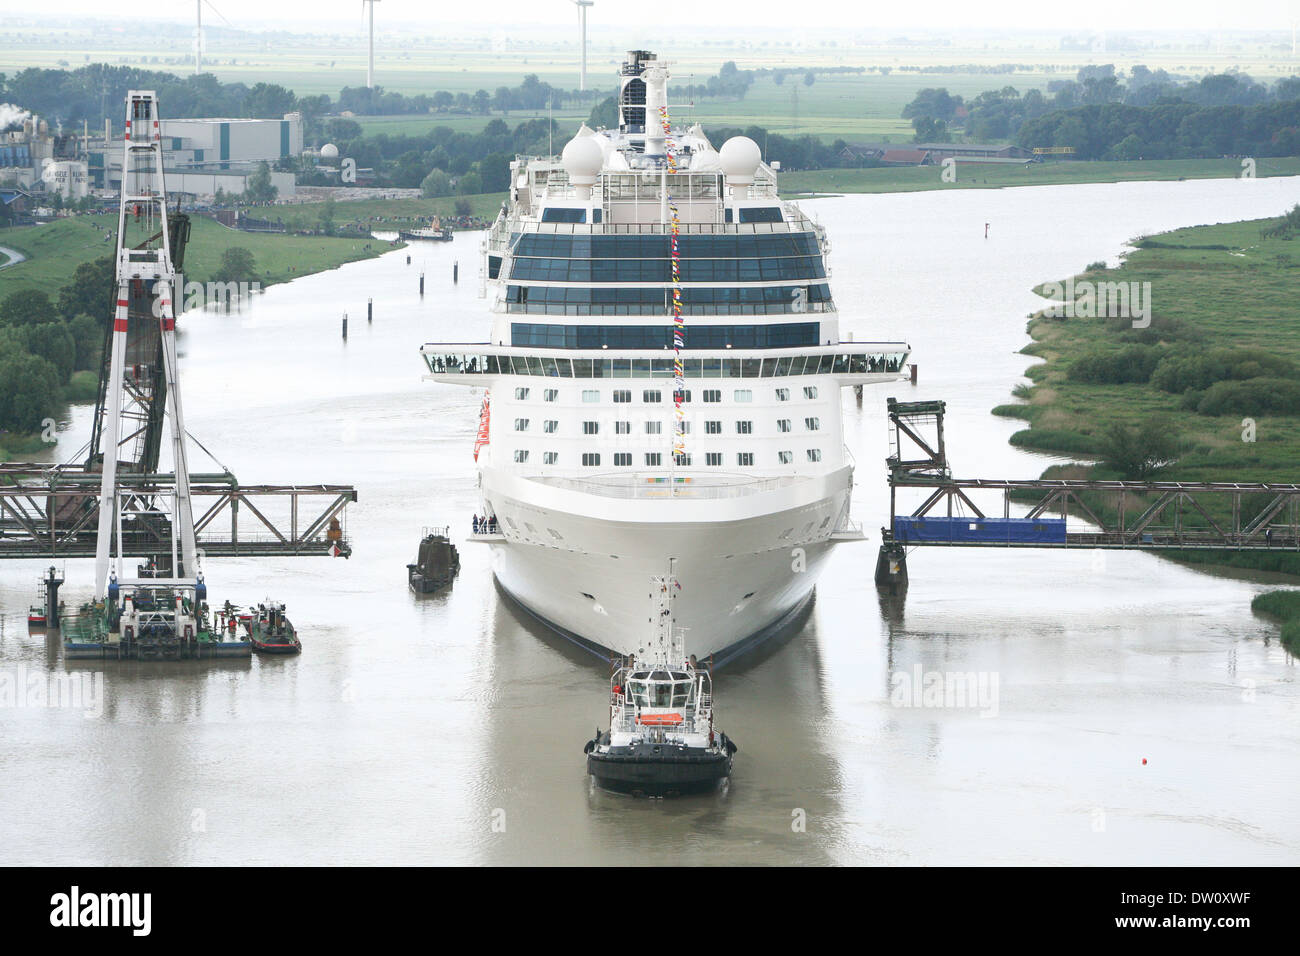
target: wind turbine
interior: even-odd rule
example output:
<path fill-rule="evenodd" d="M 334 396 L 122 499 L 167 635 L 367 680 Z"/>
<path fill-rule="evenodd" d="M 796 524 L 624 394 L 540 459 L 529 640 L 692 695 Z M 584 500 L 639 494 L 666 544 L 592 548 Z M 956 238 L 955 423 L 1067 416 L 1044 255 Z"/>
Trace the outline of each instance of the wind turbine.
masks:
<path fill-rule="evenodd" d="M 232 25 L 209 0 L 196 0 L 196 27 L 194 37 L 195 67 L 195 75 L 202 74 L 201 59 L 205 44 L 202 20 L 202 9 L 205 2 L 228 26 Z"/>
<path fill-rule="evenodd" d="M 587 44 L 587 9 L 594 5 L 593 0 L 572 0 L 579 10 L 580 24 L 581 59 L 579 91 L 586 91 Z"/>
<path fill-rule="evenodd" d="M 366 5 L 369 4 L 369 38 L 367 80 L 367 88 L 374 89 L 374 4 L 380 0 L 362 0 L 363 15 L 366 11 Z"/>

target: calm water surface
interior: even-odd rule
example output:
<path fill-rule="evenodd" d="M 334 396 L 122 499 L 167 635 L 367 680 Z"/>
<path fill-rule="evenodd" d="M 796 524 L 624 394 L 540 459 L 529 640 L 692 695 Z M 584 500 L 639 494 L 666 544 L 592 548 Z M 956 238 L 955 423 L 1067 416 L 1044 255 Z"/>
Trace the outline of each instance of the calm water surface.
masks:
<path fill-rule="evenodd" d="M 905 338 L 913 344 L 921 382 L 844 393 L 847 441 L 859 465 L 854 509 L 873 541 L 838 549 L 809 609 L 790 631 L 718 678 L 720 723 L 741 743 L 731 786 L 711 796 L 651 803 L 592 791 L 580 748 L 604 717 L 606 674 L 598 663 L 524 618 L 494 587 L 486 548 L 462 544 L 462 574 L 446 594 L 417 599 L 404 581 L 423 526 L 450 523 L 467 530 L 477 502 L 471 451 L 480 393 L 421 382 L 417 346 L 428 340 L 484 340 L 490 323 L 476 283 L 478 234 L 402 252 L 273 288 L 240 314 L 191 313 L 183 321 L 183 380 L 189 429 L 246 483 L 353 482 L 360 494 L 348 521 L 353 559 L 211 560 L 207 575 L 213 600 L 284 599 L 306 642 L 302 658 L 208 665 L 65 664 L 44 636 L 28 634 L 24 616 L 43 562 L 0 563 L 0 670 L 24 679 L 72 670 L 104 673 L 104 713 L 93 720 L 72 709 L 0 708 L 0 863 L 424 863 L 1291 863 L 1300 862 L 1300 695 L 1295 666 L 1248 603 L 1265 585 L 1189 571 L 1141 553 L 919 551 L 910 558 L 911 587 L 903 607 L 882 607 L 871 581 L 879 527 L 887 515 L 885 397 L 947 400 L 949 455 L 959 475 L 1035 477 L 1049 461 L 1006 444 L 1017 424 L 988 415 L 1024 373 L 1025 317 L 1039 302 L 1028 289 L 1122 252 L 1132 236 L 1173 227 L 1278 214 L 1300 199 L 1297 179 L 1070 186 L 849 197 L 807 203 L 831 230 L 834 295 L 855 338 Z M 998 710 L 893 707 L 890 674 L 919 670 L 996 674 Z M 73 409 L 54 456 L 71 456 L 89 435 L 89 408 Z M 91 561 L 67 562 L 69 605 L 91 594 Z M 351 313 L 350 340 L 339 340 L 341 312 Z M 364 323 L 366 297 L 375 297 L 375 324 Z M 427 270 L 427 296 L 416 295 L 419 270 Z M 196 451 L 194 470 L 217 469 Z"/>

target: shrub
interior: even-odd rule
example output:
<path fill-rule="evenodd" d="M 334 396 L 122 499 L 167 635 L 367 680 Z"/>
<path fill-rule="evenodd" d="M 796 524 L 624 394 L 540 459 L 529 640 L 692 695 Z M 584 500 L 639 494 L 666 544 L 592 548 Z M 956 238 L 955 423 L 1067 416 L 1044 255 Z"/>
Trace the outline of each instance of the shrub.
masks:
<path fill-rule="evenodd" d="M 1209 387 L 1201 398 L 1196 409 L 1202 415 L 1240 414 L 1247 415 L 1278 414 L 1300 414 L 1300 381 L 1276 378 L 1255 378 L 1244 381 L 1221 381 Z"/>
<path fill-rule="evenodd" d="M 1178 440 L 1170 422 L 1161 416 L 1152 416 L 1135 427 L 1114 421 L 1104 430 L 1102 438 L 1102 461 L 1126 478 L 1143 481 L 1160 468 L 1176 460 L 1178 453 Z"/>
<path fill-rule="evenodd" d="M 1133 344 L 1112 352 L 1095 352 L 1087 353 L 1075 360 L 1068 369 L 1067 376 L 1071 381 L 1100 384 L 1144 383 L 1149 380 L 1163 353 L 1162 349 L 1152 345 Z"/>

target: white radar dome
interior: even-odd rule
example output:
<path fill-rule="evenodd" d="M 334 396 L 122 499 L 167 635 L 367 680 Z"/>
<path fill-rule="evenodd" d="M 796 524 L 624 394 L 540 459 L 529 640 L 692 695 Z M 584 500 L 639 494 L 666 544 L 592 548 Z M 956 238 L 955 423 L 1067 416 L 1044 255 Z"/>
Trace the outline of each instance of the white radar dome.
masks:
<path fill-rule="evenodd" d="M 323 160 L 336 160 L 340 154 L 337 146 L 331 143 L 327 143 L 321 148 L 320 155 Z"/>
<path fill-rule="evenodd" d="M 598 142 L 592 136 L 580 134 L 568 142 L 563 150 L 561 159 L 571 182 L 577 185 L 593 185 L 604 163 L 604 152 Z"/>
<path fill-rule="evenodd" d="M 735 136 L 724 142 L 718 154 L 719 161 L 728 184 L 732 185 L 745 186 L 752 184 L 756 172 L 763 156 L 759 147 L 752 139 L 742 136 Z"/>

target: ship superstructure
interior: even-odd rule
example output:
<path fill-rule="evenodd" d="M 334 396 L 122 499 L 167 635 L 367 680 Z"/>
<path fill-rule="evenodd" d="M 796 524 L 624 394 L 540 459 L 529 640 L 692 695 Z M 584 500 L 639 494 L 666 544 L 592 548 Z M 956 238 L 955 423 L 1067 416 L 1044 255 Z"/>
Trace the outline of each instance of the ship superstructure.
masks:
<path fill-rule="evenodd" d="M 484 271 L 493 292 L 494 325 L 487 343 L 430 343 L 421 350 L 432 381 L 487 387 L 475 452 L 487 520 L 475 536 L 495 549 L 494 570 L 502 587 L 527 609 L 572 638 L 621 654 L 632 653 L 645 630 L 643 582 L 672 558 L 686 587 L 675 609 L 690 654 L 722 653 L 777 625 L 809 596 L 833 542 L 863 537 L 848 519 L 853 466 L 842 437 L 841 389 L 902 378 L 910 348 L 905 342 L 842 342 L 825 259 L 830 246 L 822 227 L 777 194 L 776 172 L 749 138 L 733 137 L 716 150 L 699 126 L 673 127 L 667 102 L 668 72 L 652 53 L 632 51 L 621 70 L 618 129 L 581 129 L 556 157 L 520 157 L 511 166 L 510 198 L 484 240 Z"/>

